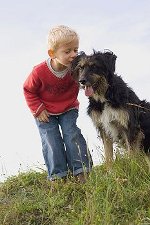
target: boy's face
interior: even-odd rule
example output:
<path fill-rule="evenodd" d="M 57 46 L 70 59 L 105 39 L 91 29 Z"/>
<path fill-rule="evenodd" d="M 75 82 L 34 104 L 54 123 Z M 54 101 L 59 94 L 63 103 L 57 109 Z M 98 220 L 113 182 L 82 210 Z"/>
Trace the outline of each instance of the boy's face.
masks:
<path fill-rule="evenodd" d="M 55 65 L 59 67 L 59 65 L 65 67 L 63 68 L 69 67 L 74 58 L 76 57 L 78 53 L 79 42 L 77 39 L 69 43 L 65 44 L 60 44 L 60 46 L 53 52 L 53 56 L 51 57 L 52 59 L 55 63 Z"/>

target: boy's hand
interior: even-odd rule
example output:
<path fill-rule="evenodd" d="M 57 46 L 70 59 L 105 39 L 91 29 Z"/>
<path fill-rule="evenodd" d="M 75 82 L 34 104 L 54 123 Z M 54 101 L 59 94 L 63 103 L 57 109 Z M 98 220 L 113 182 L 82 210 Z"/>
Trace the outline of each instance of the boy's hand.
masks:
<path fill-rule="evenodd" d="M 37 117 L 37 119 L 41 122 L 49 122 L 49 112 L 48 114 L 47 110 L 43 110 Z"/>

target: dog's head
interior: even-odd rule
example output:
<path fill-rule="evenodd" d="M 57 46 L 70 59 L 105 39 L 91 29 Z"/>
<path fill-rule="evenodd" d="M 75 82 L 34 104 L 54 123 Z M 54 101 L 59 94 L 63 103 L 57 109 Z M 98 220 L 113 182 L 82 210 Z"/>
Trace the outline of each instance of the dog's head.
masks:
<path fill-rule="evenodd" d="M 85 52 L 81 51 L 78 55 L 72 62 L 71 69 L 73 78 L 78 81 L 79 81 L 80 77 L 80 61 L 84 59 L 85 57 L 86 59 L 86 55 Z"/>
<path fill-rule="evenodd" d="M 83 52 L 76 58 L 73 64 L 72 70 L 75 77 L 79 79 L 80 84 L 84 86 L 85 90 L 85 95 L 88 96 L 92 96 L 94 95 L 96 99 L 97 97 L 95 96 L 99 96 L 104 97 L 115 71 L 115 69 L 116 55 L 109 51 L 103 53 L 101 52 L 95 52 L 91 55 L 87 55 Z"/>

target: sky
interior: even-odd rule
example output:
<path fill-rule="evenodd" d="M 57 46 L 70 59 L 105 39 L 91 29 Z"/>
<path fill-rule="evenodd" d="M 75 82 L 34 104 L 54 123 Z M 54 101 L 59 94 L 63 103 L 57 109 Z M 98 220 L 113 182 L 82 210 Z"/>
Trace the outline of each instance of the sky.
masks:
<path fill-rule="evenodd" d="M 0 123 L 1 128 L 0 155 L 0 181 L 4 180 L 8 177 L 32 169 L 36 169 L 40 171 L 45 168 L 43 159 L 39 134 L 32 115 L 27 107 L 23 94 L 22 85 L 34 66 L 48 58 L 47 49 L 47 36 L 49 29 L 57 25 L 63 24 L 69 26 L 77 31 L 80 37 L 80 46 L 79 50 L 83 50 L 88 54 L 92 53 L 93 49 L 101 51 L 108 49 L 112 51 L 117 55 L 116 68 L 116 73 L 121 76 L 128 85 L 135 91 L 139 98 L 150 101 L 150 93 L 149 95 L 150 84 L 150 0 L 104 0 L 81 0 L 59 0 L 55 1 L 49 0 L 28 0 L 24 1 L 16 0 L 0 0 L 0 59 L 1 77 L 0 100 L 1 98 Z M 97 133 L 90 119 L 86 113 L 86 108 L 88 104 L 88 100 L 83 91 L 79 92 L 80 110 L 78 124 L 88 143 L 93 159 L 95 165 L 100 164 L 103 155 L 101 142 L 97 137 Z"/>

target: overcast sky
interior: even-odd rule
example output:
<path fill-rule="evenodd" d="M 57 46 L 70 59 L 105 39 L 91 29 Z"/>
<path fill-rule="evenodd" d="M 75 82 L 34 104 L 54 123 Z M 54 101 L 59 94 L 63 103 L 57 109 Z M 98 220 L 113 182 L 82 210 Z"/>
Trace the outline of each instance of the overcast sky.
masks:
<path fill-rule="evenodd" d="M 105 49 L 109 49 L 117 55 L 116 69 L 116 73 L 122 77 L 141 99 L 146 99 L 150 101 L 150 38 L 150 0 L 94 0 L 90 1 L 84 0 L 59 0 L 55 1 L 49 0 L 28 0 L 24 1 L 16 0 L 0 0 L 0 53 L 1 85 L 0 91 L 1 101 L 1 107 L 0 116 L 1 120 L 0 173 L 0 180 L 17 173 L 31 168 L 42 167 L 44 162 L 42 155 L 40 139 L 34 120 L 25 102 L 22 89 L 23 83 L 30 72 L 33 66 L 43 61 L 48 58 L 47 49 L 47 34 L 50 28 L 56 25 L 64 24 L 71 27 L 77 31 L 80 37 L 80 50 L 84 50 L 87 53 L 92 53 L 92 49 L 103 51 Z M 84 135 L 89 144 L 95 164 L 99 163 L 99 157 L 101 153 L 98 147 L 99 144 L 95 130 L 86 114 L 86 107 L 89 103 L 83 92 L 78 96 L 81 103 L 80 115 L 78 123 L 81 128 Z"/>

